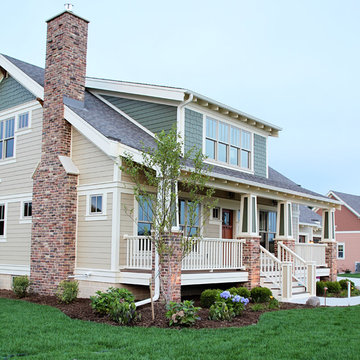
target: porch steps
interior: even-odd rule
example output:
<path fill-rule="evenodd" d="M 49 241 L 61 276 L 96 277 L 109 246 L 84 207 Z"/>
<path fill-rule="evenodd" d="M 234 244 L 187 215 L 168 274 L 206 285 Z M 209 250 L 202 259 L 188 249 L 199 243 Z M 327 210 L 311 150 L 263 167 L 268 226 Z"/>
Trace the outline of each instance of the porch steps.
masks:
<path fill-rule="evenodd" d="M 263 287 L 269 288 L 272 292 L 273 296 L 278 300 L 281 300 L 281 290 L 279 286 L 266 279 L 264 276 L 261 276 L 260 281 L 260 285 Z M 294 279 L 293 278 L 292 285 L 292 298 L 290 299 L 303 298 L 309 296 L 310 296 L 305 287 L 301 285 Z"/>

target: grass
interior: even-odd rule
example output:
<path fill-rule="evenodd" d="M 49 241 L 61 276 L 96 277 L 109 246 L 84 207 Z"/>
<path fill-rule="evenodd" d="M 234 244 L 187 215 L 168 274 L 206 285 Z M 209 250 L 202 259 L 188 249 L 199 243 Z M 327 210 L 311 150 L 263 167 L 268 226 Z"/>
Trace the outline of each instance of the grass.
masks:
<path fill-rule="evenodd" d="M 360 278 L 360 273 L 344 273 L 342 274 L 338 274 L 337 276 L 341 277 L 356 278 Z"/>
<path fill-rule="evenodd" d="M 238 328 L 195 330 L 188 329 L 174 330 L 147 328 L 114 327 L 109 325 L 73 320 L 67 317 L 57 309 L 17 300 L 0 299 L 0 359 L 99 359 L 248 359 L 359 359 L 360 345 L 358 338 L 360 331 L 360 307 L 322 308 L 273 312 L 263 314 L 258 324 L 248 327 Z"/>

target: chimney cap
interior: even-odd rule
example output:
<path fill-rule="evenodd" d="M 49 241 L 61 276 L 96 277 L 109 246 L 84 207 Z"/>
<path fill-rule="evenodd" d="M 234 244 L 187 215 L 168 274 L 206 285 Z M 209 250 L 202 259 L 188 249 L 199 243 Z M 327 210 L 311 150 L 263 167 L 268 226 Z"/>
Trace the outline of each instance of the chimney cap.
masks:
<path fill-rule="evenodd" d="M 73 5 L 74 4 L 69 3 L 65 3 L 64 6 L 65 6 L 65 10 L 62 12 L 52 17 L 45 22 L 48 23 L 53 20 L 57 18 L 66 13 L 69 14 L 70 14 L 86 22 L 87 23 L 91 22 L 90 21 L 76 14 L 72 11 Z"/>

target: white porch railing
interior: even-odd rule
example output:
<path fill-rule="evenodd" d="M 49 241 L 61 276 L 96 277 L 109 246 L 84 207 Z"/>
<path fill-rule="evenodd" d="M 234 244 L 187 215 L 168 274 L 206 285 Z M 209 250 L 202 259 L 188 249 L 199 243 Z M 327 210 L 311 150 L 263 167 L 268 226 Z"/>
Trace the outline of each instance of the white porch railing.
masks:
<path fill-rule="evenodd" d="M 292 262 L 292 274 L 295 279 L 302 285 L 303 285 L 306 289 L 308 285 L 307 280 L 307 264 L 305 260 L 283 244 L 279 242 L 278 245 L 278 259 L 283 262 Z"/>
<path fill-rule="evenodd" d="M 282 264 L 280 260 L 267 250 L 264 247 L 260 246 L 260 275 L 263 276 L 268 280 L 280 288 L 280 291 L 282 288 Z"/>
<path fill-rule="evenodd" d="M 325 244 L 302 243 L 301 243 L 296 243 L 295 246 L 295 250 L 296 254 L 297 254 L 306 261 L 309 262 L 315 262 L 317 266 L 321 266 L 325 267 L 327 266 L 325 258 L 325 253 L 327 245 Z"/>
<path fill-rule="evenodd" d="M 182 270 L 213 270 L 222 269 L 226 270 L 243 268 L 242 256 L 243 254 L 243 245 L 246 240 L 232 239 L 204 238 L 199 241 L 193 246 L 193 250 L 182 260 Z"/>
<path fill-rule="evenodd" d="M 193 249 L 182 261 L 182 270 L 234 270 L 243 268 L 243 245 L 246 240 L 231 239 L 204 238 L 193 245 Z M 126 268 L 133 269 L 149 270 L 152 266 L 152 261 L 151 242 L 149 238 L 145 236 L 131 236 L 125 235 L 124 238 L 127 242 L 127 247 Z"/>
<path fill-rule="evenodd" d="M 126 268 L 130 269 L 134 269 L 151 270 L 152 266 L 152 261 L 151 240 L 146 236 L 131 236 L 125 235 L 124 237 L 127 242 L 127 251 Z"/>

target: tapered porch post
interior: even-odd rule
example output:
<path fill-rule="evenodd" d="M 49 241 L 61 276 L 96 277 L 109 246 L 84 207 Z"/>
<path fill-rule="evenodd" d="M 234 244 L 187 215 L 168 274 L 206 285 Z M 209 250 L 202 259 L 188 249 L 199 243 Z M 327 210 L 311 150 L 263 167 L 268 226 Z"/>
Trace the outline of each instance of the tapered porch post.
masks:
<path fill-rule="evenodd" d="M 277 223 L 276 236 L 274 240 L 274 248 L 275 256 L 278 257 L 278 245 L 280 241 L 282 243 L 293 251 L 295 250 L 295 243 L 293 227 L 293 223 L 292 204 L 290 201 L 279 201 L 277 211 Z"/>
<path fill-rule="evenodd" d="M 257 207 L 257 197 L 252 194 L 248 194 L 241 197 L 240 210 L 241 217 L 240 220 L 240 234 L 239 238 L 247 240 L 243 248 L 243 262 L 248 272 L 248 281 L 247 285 L 249 289 L 260 285 L 260 238 L 258 230 Z"/>
<path fill-rule="evenodd" d="M 336 281 L 337 277 L 337 245 L 335 237 L 335 208 L 329 208 L 327 209 L 323 209 L 322 214 L 322 242 L 327 244 L 325 252 L 325 259 L 326 263 L 330 270 L 329 279 L 331 281 Z"/>

